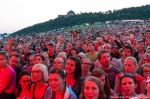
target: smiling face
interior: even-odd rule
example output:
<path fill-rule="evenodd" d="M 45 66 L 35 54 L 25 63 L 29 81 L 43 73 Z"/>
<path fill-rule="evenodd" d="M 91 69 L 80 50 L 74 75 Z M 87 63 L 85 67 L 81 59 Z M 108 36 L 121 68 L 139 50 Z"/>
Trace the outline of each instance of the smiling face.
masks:
<path fill-rule="evenodd" d="M 132 78 L 128 77 L 124 77 L 121 82 L 121 86 L 123 91 L 123 93 L 124 91 L 127 96 L 134 94 L 132 93 L 135 93 L 136 84 L 134 82 Z"/>
<path fill-rule="evenodd" d="M 64 84 L 65 80 L 63 79 L 62 78 L 59 74 L 53 73 L 49 75 L 49 83 L 51 87 L 54 92 L 62 91 L 64 88 Z"/>
<path fill-rule="evenodd" d="M 65 69 L 68 74 L 74 74 L 75 70 L 76 65 L 75 67 L 75 61 L 74 61 L 70 59 L 69 58 L 66 64 Z"/>
<path fill-rule="evenodd" d="M 84 89 L 84 94 L 86 99 L 98 99 L 99 93 L 99 88 L 97 84 L 91 81 L 87 81 L 85 84 Z"/>
<path fill-rule="evenodd" d="M 29 88 L 31 84 L 31 77 L 28 75 L 24 75 L 24 77 L 23 75 L 19 81 L 20 86 L 21 84 L 22 89 L 29 89 Z"/>

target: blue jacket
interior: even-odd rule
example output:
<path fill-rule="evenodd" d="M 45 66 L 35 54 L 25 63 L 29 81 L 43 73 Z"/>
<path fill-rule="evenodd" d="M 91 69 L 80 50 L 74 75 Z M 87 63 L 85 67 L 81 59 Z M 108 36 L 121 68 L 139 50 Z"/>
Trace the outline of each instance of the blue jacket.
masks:
<path fill-rule="evenodd" d="M 66 86 L 66 90 L 63 98 L 61 99 L 78 99 L 75 94 L 72 90 L 70 86 Z M 53 99 L 52 92 L 51 88 L 49 86 L 49 89 L 47 89 L 48 91 L 47 90 L 44 96 L 44 99 Z"/>

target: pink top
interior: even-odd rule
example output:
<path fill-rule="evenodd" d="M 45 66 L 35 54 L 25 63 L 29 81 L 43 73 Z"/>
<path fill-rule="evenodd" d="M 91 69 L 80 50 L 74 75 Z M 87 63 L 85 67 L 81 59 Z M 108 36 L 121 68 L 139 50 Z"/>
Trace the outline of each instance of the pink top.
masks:
<path fill-rule="evenodd" d="M 15 71 L 11 66 L 7 66 L 4 70 L 4 71 L 0 73 L 1 74 L 0 77 L 1 75 L 0 82 L 0 87 L 3 86 L 4 83 L 4 79 L 7 79 L 8 74 L 11 78 L 11 80 L 9 84 L 5 90 L 4 91 L 4 92 L 9 93 L 13 93 L 15 91 L 16 79 L 16 75 Z"/>

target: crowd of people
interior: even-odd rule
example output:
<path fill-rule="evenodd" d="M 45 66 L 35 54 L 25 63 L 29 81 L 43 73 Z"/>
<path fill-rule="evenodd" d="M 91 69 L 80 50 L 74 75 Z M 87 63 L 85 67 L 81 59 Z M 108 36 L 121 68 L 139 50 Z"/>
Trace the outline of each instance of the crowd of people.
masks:
<path fill-rule="evenodd" d="M 138 24 L 125 24 L 113 25 L 108 27 L 87 29 L 78 31 L 79 30 L 74 30 L 69 32 L 65 31 L 54 33 L 46 32 L 42 34 L 28 35 L 17 36 L 8 38 L 4 38 L 0 42 L 0 99 L 150 99 L 150 32 L 150 24 L 144 23 Z"/>

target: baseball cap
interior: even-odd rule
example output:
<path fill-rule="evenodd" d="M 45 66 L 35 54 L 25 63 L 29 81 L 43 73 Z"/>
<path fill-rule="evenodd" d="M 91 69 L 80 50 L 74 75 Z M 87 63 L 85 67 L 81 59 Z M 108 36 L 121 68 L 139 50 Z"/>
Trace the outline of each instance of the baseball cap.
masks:
<path fill-rule="evenodd" d="M 56 46 L 54 42 L 52 41 L 51 41 L 47 44 L 49 45 Z"/>

